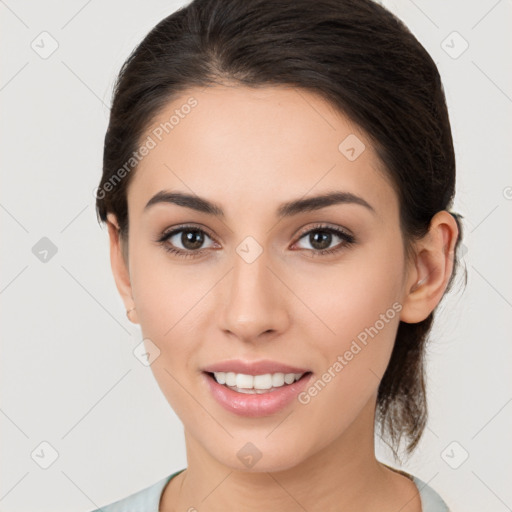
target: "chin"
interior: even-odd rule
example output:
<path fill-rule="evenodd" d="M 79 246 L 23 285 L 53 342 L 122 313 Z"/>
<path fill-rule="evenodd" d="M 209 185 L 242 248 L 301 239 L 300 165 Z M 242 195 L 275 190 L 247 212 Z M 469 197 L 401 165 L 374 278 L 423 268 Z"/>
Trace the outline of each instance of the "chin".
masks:
<path fill-rule="evenodd" d="M 282 441 L 283 437 L 276 437 L 275 442 L 271 441 L 272 434 L 266 439 L 270 432 L 266 430 L 259 441 L 256 435 L 248 436 L 237 436 L 224 443 L 217 443 L 212 446 L 204 445 L 205 449 L 209 451 L 210 455 L 221 464 L 236 472 L 257 473 L 271 473 L 285 471 L 295 468 L 308 458 L 307 448 L 304 444 L 304 437 L 297 439 L 288 436 L 288 442 L 284 445 Z M 225 456 L 230 453 L 234 456 Z M 296 448 L 300 446 L 300 452 Z"/>

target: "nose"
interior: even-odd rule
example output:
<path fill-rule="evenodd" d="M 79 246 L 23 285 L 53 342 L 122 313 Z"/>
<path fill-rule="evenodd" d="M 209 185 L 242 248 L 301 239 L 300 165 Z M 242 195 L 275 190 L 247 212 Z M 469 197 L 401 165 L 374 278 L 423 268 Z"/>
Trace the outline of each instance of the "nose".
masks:
<path fill-rule="evenodd" d="M 247 260 L 235 253 L 233 259 L 233 267 L 226 279 L 221 309 L 219 313 L 219 325 L 222 330 L 243 341 L 255 341 L 263 337 L 273 338 L 286 330 L 289 322 L 288 302 L 290 293 L 280 279 L 275 275 L 279 273 L 270 267 L 270 263 L 265 250 L 253 261 Z"/>

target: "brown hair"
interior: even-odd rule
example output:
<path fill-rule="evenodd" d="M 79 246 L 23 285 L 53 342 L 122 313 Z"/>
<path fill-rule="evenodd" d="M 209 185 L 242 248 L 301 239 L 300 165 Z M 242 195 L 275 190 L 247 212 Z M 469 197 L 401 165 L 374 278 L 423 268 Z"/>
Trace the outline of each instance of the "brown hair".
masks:
<path fill-rule="evenodd" d="M 373 0 L 194 0 L 158 23 L 134 50 L 123 65 L 115 85 L 109 123 L 104 146 L 103 174 L 97 193 L 97 215 L 104 222 L 108 212 L 114 212 L 119 223 L 122 240 L 128 237 L 127 190 L 137 164 L 127 167 L 140 143 L 142 135 L 154 118 L 168 102 L 191 87 L 230 83 L 252 87 L 278 85 L 292 86 L 318 94 L 360 126 L 372 141 L 385 170 L 399 196 L 401 226 L 407 251 L 415 239 L 426 234 L 434 214 L 451 206 L 455 191 L 455 156 L 444 92 L 437 68 L 429 54 L 401 21 Z M 383 434 L 388 434 L 395 457 L 403 435 L 407 440 L 407 454 L 411 453 L 419 441 L 426 423 L 427 411 L 424 371 L 424 349 L 433 320 L 433 313 L 417 324 L 400 323 L 391 359 L 378 389 L 376 418 Z M 457 266 L 457 258 L 449 283 L 450 288 Z M 453 214 L 455 218 L 461 232 L 460 216 Z"/>

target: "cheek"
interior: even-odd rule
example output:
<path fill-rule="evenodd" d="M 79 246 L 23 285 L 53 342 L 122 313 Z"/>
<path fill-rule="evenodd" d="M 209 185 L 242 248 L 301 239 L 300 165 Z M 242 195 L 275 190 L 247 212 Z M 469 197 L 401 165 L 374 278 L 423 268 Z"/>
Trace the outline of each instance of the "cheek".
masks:
<path fill-rule="evenodd" d="M 330 339 L 349 340 L 355 337 L 366 328 L 373 326 L 383 314 L 393 323 L 398 324 L 397 306 L 392 305 L 400 301 L 404 269 L 404 259 L 400 240 L 390 242 L 389 238 L 382 237 L 382 241 L 346 254 L 339 263 L 313 269 L 308 272 L 296 273 L 296 290 L 302 287 L 304 300 L 329 329 L 324 332 Z M 387 337 L 389 329 L 384 329 Z"/>
<path fill-rule="evenodd" d="M 210 279 L 198 281 L 192 265 L 181 265 L 172 263 L 163 249 L 151 247 L 145 248 L 141 245 L 133 250 L 131 272 L 132 289 L 137 306 L 137 314 L 143 337 L 152 341 L 159 349 L 159 355 L 150 366 L 157 383 L 168 402 L 179 417 L 186 423 L 194 419 L 186 383 L 197 370 L 194 364 L 194 354 L 198 351 L 199 341 L 205 337 L 201 331 L 201 319 L 203 315 L 204 302 L 200 299 L 207 294 L 212 284 Z"/>
<path fill-rule="evenodd" d="M 319 273 L 315 274 L 315 288 L 311 287 L 308 299 L 309 304 L 329 329 L 324 327 L 309 331 L 310 351 L 322 354 L 323 372 L 317 376 L 321 380 L 316 387 L 322 390 L 323 400 L 356 410 L 363 405 L 376 390 L 388 364 L 393 348 L 402 307 L 399 301 L 404 268 L 403 254 L 399 238 L 396 244 L 385 243 L 372 245 L 372 250 L 355 252 L 335 270 L 326 268 L 323 275 Z M 328 382 L 325 393 L 322 382 Z"/>
<path fill-rule="evenodd" d="M 141 243 L 136 245 L 132 248 L 130 272 L 133 296 L 137 304 L 137 315 L 142 328 L 145 332 L 163 340 L 172 338 L 175 331 L 192 329 L 196 317 L 200 309 L 200 300 L 208 291 L 211 286 L 210 280 L 197 280 L 197 271 L 192 264 L 184 265 L 172 260 L 163 248 Z"/>
<path fill-rule="evenodd" d="M 171 262 L 166 252 L 162 249 L 152 247 L 146 248 L 141 245 L 133 251 L 131 271 L 132 289 L 137 306 L 137 315 L 143 337 L 151 340 L 161 352 L 151 365 L 151 369 L 162 392 L 176 413 L 187 416 L 187 407 L 190 407 L 190 397 L 184 390 L 183 385 L 198 371 L 195 356 L 202 340 L 208 337 L 204 330 L 204 309 L 208 301 L 204 300 L 216 279 L 210 273 L 206 279 L 199 280 L 193 265 L 182 265 Z"/>

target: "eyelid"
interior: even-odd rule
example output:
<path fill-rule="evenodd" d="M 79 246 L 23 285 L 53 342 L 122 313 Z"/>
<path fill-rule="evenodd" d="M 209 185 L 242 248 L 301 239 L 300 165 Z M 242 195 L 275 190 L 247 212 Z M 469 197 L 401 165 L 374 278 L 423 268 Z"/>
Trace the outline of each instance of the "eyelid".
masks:
<path fill-rule="evenodd" d="M 353 233 L 349 230 L 341 226 L 336 225 L 332 225 L 328 223 L 318 222 L 320 223 L 314 223 L 313 225 L 309 225 L 305 228 L 301 229 L 297 235 L 298 239 L 302 238 L 304 235 L 309 233 L 312 231 L 324 229 L 327 230 L 331 230 L 336 232 L 340 232 L 350 237 L 354 237 Z"/>
<path fill-rule="evenodd" d="M 299 242 L 304 237 L 312 232 L 319 231 L 325 231 L 339 237 L 342 241 L 333 248 L 316 250 L 314 249 L 300 249 L 310 253 L 315 256 L 327 254 L 334 254 L 355 243 L 356 239 L 349 229 L 336 225 L 331 225 L 327 223 L 316 223 L 300 230 L 299 234 L 296 237 L 296 241 L 291 245 L 293 246 Z M 214 244 L 218 244 L 216 237 L 211 234 L 208 228 L 202 225 L 194 223 L 184 223 L 167 229 L 154 241 L 161 245 L 165 245 L 170 238 L 183 231 L 196 229 L 205 234 L 212 240 Z M 196 250 L 189 250 L 172 247 L 165 247 L 166 251 L 178 254 L 185 257 L 199 256 L 207 252 L 209 248 L 205 248 Z"/>
<path fill-rule="evenodd" d="M 168 253 L 182 259 L 195 258 L 202 256 L 207 252 L 209 248 L 205 248 L 197 250 L 189 250 L 180 248 L 169 244 L 168 241 L 174 236 L 183 231 L 191 231 L 196 230 L 203 233 L 211 239 L 214 245 L 218 244 L 215 238 L 209 232 L 208 228 L 191 223 L 184 223 L 186 224 L 177 225 L 164 230 L 154 241 L 158 246 L 163 248 Z"/>
<path fill-rule="evenodd" d="M 292 247 L 298 243 L 303 238 L 313 232 L 322 231 L 333 234 L 342 240 L 341 242 L 329 249 L 303 249 L 315 257 L 317 256 L 331 254 L 336 254 L 341 251 L 348 248 L 357 242 L 356 238 L 350 231 L 340 226 L 334 226 L 324 223 L 317 223 L 316 225 L 310 226 L 299 234 L 296 242 L 293 243 Z"/>
<path fill-rule="evenodd" d="M 156 241 L 162 241 L 168 238 L 172 233 L 173 235 L 182 230 L 197 228 L 199 230 L 204 232 L 213 240 L 217 239 L 204 225 L 192 223 L 183 223 L 164 230 L 160 236 L 158 237 Z M 298 240 L 311 231 L 318 229 L 322 229 L 338 231 L 350 237 L 354 237 L 351 231 L 343 227 L 335 225 L 330 225 L 327 223 L 317 223 L 301 229 L 295 236 Z"/>
<path fill-rule="evenodd" d="M 204 225 L 192 223 L 185 223 L 183 224 L 179 224 L 170 228 L 164 230 L 159 236 L 156 241 L 159 242 L 163 241 L 167 239 L 171 236 L 181 231 L 190 230 L 196 229 L 203 232 L 207 235 L 213 240 L 216 240 L 216 237 L 212 235 L 209 229 L 204 226 Z"/>

